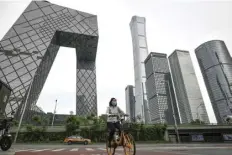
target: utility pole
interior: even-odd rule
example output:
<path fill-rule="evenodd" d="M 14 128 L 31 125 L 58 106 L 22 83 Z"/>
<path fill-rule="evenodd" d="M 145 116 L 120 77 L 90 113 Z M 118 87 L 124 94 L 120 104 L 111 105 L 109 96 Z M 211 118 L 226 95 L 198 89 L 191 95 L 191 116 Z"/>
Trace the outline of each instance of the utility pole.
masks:
<path fill-rule="evenodd" d="M 56 112 L 57 102 L 57 100 L 54 101 L 56 102 L 55 107 L 53 116 L 52 123 L 52 127 L 53 125 Z"/>
<path fill-rule="evenodd" d="M 17 131 L 14 139 L 14 143 L 16 143 L 16 142 L 20 128 L 21 128 L 22 118 L 23 120 L 24 114 L 26 109 L 29 96 L 31 92 L 32 85 L 35 77 L 37 74 L 35 74 L 34 77 L 33 77 L 31 82 L 29 88 L 26 98 L 23 108 L 23 109 L 20 119 Z"/>
<path fill-rule="evenodd" d="M 197 111 L 197 117 L 199 120 L 201 125 L 201 117 L 198 116 L 200 116 L 199 113 L 199 107 L 203 106 L 202 105 L 202 101 L 199 106 L 198 104 Z"/>

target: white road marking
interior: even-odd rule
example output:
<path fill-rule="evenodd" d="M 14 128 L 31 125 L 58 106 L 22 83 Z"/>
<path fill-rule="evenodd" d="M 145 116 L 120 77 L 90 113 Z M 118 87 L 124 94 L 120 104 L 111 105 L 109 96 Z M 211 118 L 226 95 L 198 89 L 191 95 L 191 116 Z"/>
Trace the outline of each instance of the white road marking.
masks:
<path fill-rule="evenodd" d="M 66 149 L 55 149 L 57 150 L 52 150 L 52 152 L 58 152 Z"/>
<path fill-rule="evenodd" d="M 84 148 L 88 151 L 94 151 L 94 149 L 90 148 Z"/>
<path fill-rule="evenodd" d="M 122 151 L 125 149 L 121 148 L 116 148 L 116 152 L 117 150 Z"/>
<path fill-rule="evenodd" d="M 43 149 L 39 150 L 34 150 L 30 152 L 40 152 L 48 150 L 51 150 L 49 149 Z"/>
<path fill-rule="evenodd" d="M 34 151 L 36 149 L 26 149 L 24 150 L 17 150 L 14 152 L 23 152 L 30 151 Z"/>
<path fill-rule="evenodd" d="M 80 149 L 78 148 L 74 148 L 74 149 L 69 150 L 71 151 L 78 151 Z"/>
<path fill-rule="evenodd" d="M 97 148 L 100 150 L 106 151 L 106 148 Z"/>

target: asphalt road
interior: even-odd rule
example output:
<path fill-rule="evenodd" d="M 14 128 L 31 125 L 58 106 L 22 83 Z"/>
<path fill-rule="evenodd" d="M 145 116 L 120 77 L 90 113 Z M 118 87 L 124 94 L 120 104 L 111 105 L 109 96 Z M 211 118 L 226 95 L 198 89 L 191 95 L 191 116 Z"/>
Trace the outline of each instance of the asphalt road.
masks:
<path fill-rule="evenodd" d="M 137 150 L 136 155 L 231 155 L 232 153 L 232 144 L 137 144 Z M 88 146 L 80 145 L 55 145 L 47 144 L 49 145 L 44 145 L 38 144 L 40 145 L 13 145 L 11 149 L 10 150 L 5 152 L 1 151 L 0 150 L 0 155 L 106 155 L 105 145 L 86 145 Z M 117 150 L 115 155 L 124 155 L 122 146 L 121 148 L 120 146 Z"/>

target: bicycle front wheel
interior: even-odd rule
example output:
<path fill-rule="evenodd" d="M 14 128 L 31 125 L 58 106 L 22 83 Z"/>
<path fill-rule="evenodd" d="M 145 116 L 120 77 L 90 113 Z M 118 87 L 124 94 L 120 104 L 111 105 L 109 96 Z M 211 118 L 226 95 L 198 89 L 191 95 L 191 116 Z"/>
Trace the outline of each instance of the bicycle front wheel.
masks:
<path fill-rule="evenodd" d="M 115 153 L 115 146 L 110 145 L 112 146 L 110 147 L 109 148 L 109 143 L 107 139 L 106 141 L 106 150 L 108 155 L 114 155 Z"/>
<path fill-rule="evenodd" d="M 135 155 L 136 153 L 136 145 L 134 139 L 132 135 L 128 133 L 129 134 L 125 134 L 125 140 L 124 138 L 125 142 L 125 145 L 123 146 L 125 155 Z"/>

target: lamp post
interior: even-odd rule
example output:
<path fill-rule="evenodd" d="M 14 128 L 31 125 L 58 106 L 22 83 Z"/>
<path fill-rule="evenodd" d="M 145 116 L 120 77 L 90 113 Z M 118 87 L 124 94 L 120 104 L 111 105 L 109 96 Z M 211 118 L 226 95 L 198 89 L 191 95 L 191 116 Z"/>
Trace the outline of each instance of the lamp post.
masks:
<path fill-rule="evenodd" d="M 177 123 L 176 119 L 175 114 L 173 103 L 172 96 L 171 95 L 171 91 L 169 83 L 169 81 L 162 81 L 162 83 L 167 83 L 168 84 L 169 94 L 171 101 L 172 111 L 175 125 L 174 125 L 177 137 L 178 143 L 180 143 L 180 139 L 178 129 Z"/>
<path fill-rule="evenodd" d="M 25 101 L 22 113 L 20 119 L 17 131 L 14 139 L 14 143 L 16 143 L 16 142 L 20 128 L 21 128 L 22 118 L 23 120 L 24 115 L 27 105 L 28 100 L 31 90 L 34 79 L 36 76 L 37 75 L 39 74 L 35 74 L 34 77 L 33 77 L 31 82 L 29 88 L 26 98 L 26 101 Z"/>
<path fill-rule="evenodd" d="M 202 101 L 201 104 L 197 106 L 196 110 L 197 108 L 197 117 L 199 120 L 201 125 L 201 118 L 199 116 L 199 107 L 203 106 L 202 105 Z"/>
<path fill-rule="evenodd" d="M 52 127 L 53 125 L 56 112 L 57 102 L 57 100 L 54 101 L 56 102 L 55 107 L 53 116 L 52 123 Z"/>

